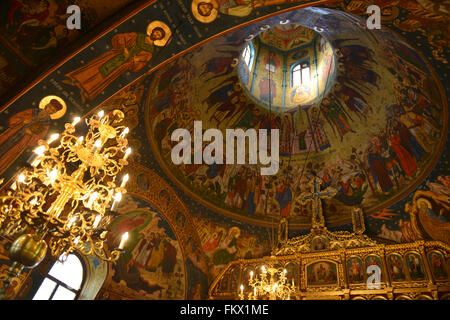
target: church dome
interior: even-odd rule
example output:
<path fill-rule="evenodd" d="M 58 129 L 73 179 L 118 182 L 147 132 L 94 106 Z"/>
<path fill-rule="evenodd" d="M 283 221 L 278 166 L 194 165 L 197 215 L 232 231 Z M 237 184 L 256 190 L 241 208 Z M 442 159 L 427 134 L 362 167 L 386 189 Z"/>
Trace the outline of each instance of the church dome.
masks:
<path fill-rule="evenodd" d="M 351 223 L 351 208 L 360 207 L 369 215 L 396 202 L 420 184 L 438 159 L 445 141 L 447 112 L 441 84 L 430 64 L 407 43 L 390 30 L 370 31 L 360 19 L 330 9 L 307 8 L 271 17 L 217 38 L 158 70 L 153 78 L 145 105 L 147 112 L 147 133 L 160 165 L 182 190 L 210 209 L 237 220 L 264 226 L 276 225 L 280 218 L 289 216 L 290 228 L 308 228 L 311 224 L 310 205 L 304 205 L 297 200 L 302 192 L 309 191 L 308 182 L 317 174 L 324 182 L 323 187 L 331 186 L 338 190 L 336 197 L 326 201 L 324 211 L 328 227 Z M 260 176 L 261 163 L 227 164 L 190 164 L 174 165 L 171 160 L 171 134 L 177 128 L 186 128 L 193 134 L 193 121 L 202 121 L 202 130 L 219 129 L 225 135 L 227 129 L 279 129 L 279 169 L 275 175 Z M 289 74 L 295 65 L 309 62 L 313 87 L 308 98 L 305 90 L 291 87 Z M 169 81 L 176 81 L 176 92 L 169 100 L 165 89 Z M 274 81 L 274 90 L 260 91 L 268 88 L 267 79 Z M 421 128 L 414 125 L 419 118 L 423 120 Z M 204 140 L 202 149 L 209 144 Z M 170 80 L 177 71 L 177 78 Z"/>
<path fill-rule="evenodd" d="M 332 86 L 335 80 L 336 68 L 336 58 L 331 44 L 315 30 L 297 24 L 288 23 L 277 25 L 262 32 L 255 37 L 244 47 L 238 67 L 238 72 L 241 83 L 247 95 L 257 103 L 266 107 L 272 111 L 284 111 L 301 106 L 308 106 L 318 101 Z"/>

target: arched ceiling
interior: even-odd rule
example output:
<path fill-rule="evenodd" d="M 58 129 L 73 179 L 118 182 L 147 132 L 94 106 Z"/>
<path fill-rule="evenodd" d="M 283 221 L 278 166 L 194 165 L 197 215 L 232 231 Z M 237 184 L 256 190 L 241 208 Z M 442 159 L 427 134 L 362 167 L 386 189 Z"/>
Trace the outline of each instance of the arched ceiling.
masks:
<path fill-rule="evenodd" d="M 286 110 L 268 110 L 267 105 L 259 104 L 257 99 L 249 99 L 246 93 L 234 84 L 238 81 L 237 70 L 220 69 L 219 61 L 231 60 L 239 55 L 244 46 L 235 47 L 233 41 L 238 35 L 246 37 L 251 33 L 250 28 L 244 28 L 223 37 L 219 37 L 199 47 L 189 55 L 173 61 L 156 72 L 150 85 L 145 105 L 148 137 L 161 166 L 182 190 L 216 212 L 250 223 L 267 225 L 283 216 L 289 216 L 291 227 L 306 228 L 311 220 L 309 207 L 296 200 L 301 193 L 310 189 L 307 185 L 315 173 L 323 178 L 327 187 L 331 185 L 339 190 L 338 195 L 327 202 L 327 225 L 334 226 L 351 223 L 350 213 L 353 206 L 361 206 L 369 214 L 387 207 L 404 197 L 426 177 L 440 156 L 447 133 L 447 106 L 444 92 L 433 68 L 392 31 L 372 32 L 355 23 L 346 15 L 326 9 L 303 9 L 261 22 L 268 26 L 286 20 L 312 28 L 313 24 L 307 19 L 315 14 L 319 20 L 330 14 L 339 26 L 340 33 L 332 33 L 325 27 L 321 35 L 333 44 L 338 60 L 337 80 L 328 84 L 332 89 L 321 102 Z M 202 129 L 219 128 L 224 133 L 229 128 L 280 129 L 280 169 L 275 176 L 259 176 L 260 165 L 212 165 L 200 164 L 172 165 L 171 160 L 171 148 L 176 144 L 170 141 L 171 133 L 177 128 L 187 128 L 192 132 L 193 120 L 202 120 Z M 420 106 L 407 106 L 415 82 L 421 83 L 423 97 L 430 98 Z M 417 116 L 421 116 L 427 124 L 422 131 L 411 129 Z M 319 79 L 324 85 L 328 78 L 323 75 Z M 262 96 L 266 93 L 261 90 L 256 94 Z M 392 65 L 398 67 L 394 73 L 391 69 Z M 278 93 L 272 90 L 271 98 Z M 283 196 L 292 201 L 282 200 Z"/>
<path fill-rule="evenodd" d="M 313 39 L 317 34 L 314 30 L 303 26 L 294 24 L 291 22 L 286 24 L 275 26 L 268 30 L 261 32 L 258 36 L 261 42 L 268 46 L 285 52 L 302 46 L 306 46 L 312 43 Z"/>
<path fill-rule="evenodd" d="M 366 8 L 374 1 L 276 1 L 254 9 L 229 1 L 204 20 L 192 9 L 190 1 L 160 0 L 141 2 L 126 14 L 121 11 L 123 2 L 83 1 L 86 6 L 103 3 L 117 13 L 116 18 L 104 24 L 94 39 L 80 38 L 74 52 L 60 61 L 51 53 L 43 53 L 42 66 L 45 70 L 29 85 L 21 85 L 19 94 L 12 96 L 1 108 L 0 127 L 3 139 L 9 133 L 14 119 L 25 122 L 38 108 L 41 98 L 55 94 L 65 100 L 68 108 L 62 118 L 45 121 L 27 129 L 22 145 L 2 142 L 0 176 L 8 181 L 28 158 L 37 140 L 59 130 L 76 116 L 84 116 L 100 108 L 123 108 L 132 131 L 130 141 L 134 147 L 133 161 L 156 172 L 175 190 L 198 225 L 225 234 L 240 227 L 240 246 L 236 257 L 263 255 L 271 245 L 263 227 L 276 224 L 281 214 L 282 194 L 289 187 L 292 199 L 289 212 L 292 228 L 304 233 L 310 224 L 308 207 L 298 207 L 294 197 L 305 190 L 305 182 L 315 173 L 330 178 L 330 184 L 340 189 L 339 197 L 326 202 L 324 209 L 329 227 L 349 227 L 349 211 L 352 206 L 362 206 L 366 214 L 366 226 L 369 234 L 396 241 L 407 241 L 412 201 L 419 191 L 436 201 L 432 203 L 437 213 L 448 189 L 448 152 L 447 133 L 449 84 L 448 75 L 449 9 L 443 4 L 434 6 L 430 0 L 375 1 L 382 9 L 383 29 L 371 32 L 365 28 Z M 236 59 L 245 45 L 269 26 L 276 26 L 283 35 L 279 22 L 296 21 L 321 33 L 332 45 L 338 58 L 336 81 L 327 94 L 334 106 L 326 103 L 271 114 L 267 122 L 268 111 L 244 97 L 232 114 L 224 107 L 225 98 L 208 108 L 208 100 L 217 89 L 237 80 Z M 281 170 L 272 178 L 277 184 L 261 193 L 263 184 L 251 166 L 244 165 L 235 168 L 211 166 L 174 167 L 167 157 L 171 147 L 168 133 L 174 128 L 188 126 L 193 119 L 203 120 L 205 129 L 215 127 L 281 127 Z M 0 54 L 3 58 L 0 81 L 12 76 L 20 80 L 28 71 L 20 50 L 21 45 L 6 37 L 6 28 L 12 28 L 4 23 L 0 28 Z M 152 45 L 145 41 L 147 28 L 156 24 L 163 27 L 171 37 Z M 253 213 L 248 204 L 257 200 L 273 196 L 269 215 Z M 427 231 L 431 238 L 435 233 L 445 240 L 448 222 L 428 221 Z M 213 264 L 213 254 L 185 237 L 196 257 L 202 249 Z M 414 116 L 413 123 L 408 124 L 409 135 L 396 120 L 408 123 L 404 114 Z M 205 73 L 201 65 L 212 60 L 220 61 Z M 219 263 L 209 267 L 213 276 L 221 269 Z M 249 187 L 243 188 L 242 177 L 248 177 Z M 242 201 L 224 201 L 239 194 Z M 187 285 L 187 292 L 193 292 L 195 281 Z M 258 243 L 251 249 L 241 249 L 254 242 Z M 55 51 L 61 50 L 65 43 L 61 41 Z M 44 25 L 38 25 L 36 31 L 44 31 Z M 398 144 L 400 129 L 404 133 Z M 50 0 L 53 10 L 57 1 Z"/>

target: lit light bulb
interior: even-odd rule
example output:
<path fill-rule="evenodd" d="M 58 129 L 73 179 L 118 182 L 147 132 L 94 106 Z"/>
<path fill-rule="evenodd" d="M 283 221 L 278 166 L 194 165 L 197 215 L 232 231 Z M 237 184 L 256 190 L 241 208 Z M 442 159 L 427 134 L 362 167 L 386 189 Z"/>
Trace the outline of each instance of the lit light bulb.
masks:
<path fill-rule="evenodd" d="M 128 148 L 125 153 L 124 158 L 125 161 L 129 156 L 131 153 L 131 148 Z"/>
<path fill-rule="evenodd" d="M 97 228 L 101 220 L 102 216 L 99 214 L 98 214 L 95 219 L 93 224 L 93 228 Z"/>
<path fill-rule="evenodd" d="M 124 250 L 123 249 L 128 238 L 128 232 L 125 232 L 122 236 L 121 241 L 119 247 L 120 250 Z"/>
<path fill-rule="evenodd" d="M 129 179 L 129 175 L 127 174 L 123 177 L 122 182 L 120 187 L 122 188 L 125 187 L 126 184 Z"/>
<path fill-rule="evenodd" d="M 76 117 L 73 119 L 72 126 L 76 126 L 76 124 L 78 124 L 80 122 L 81 118 L 80 117 Z"/>
<path fill-rule="evenodd" d="M 122 194 L 123 193 L 119 192 L 114 196 L 114 201 L 111 207 L 111 211 L 115 211 L 117 209 L 118 205 L 122 198 Z"/>
<path fill-rule="evenodd" d="M 286 268 L 285 270 L 284 268 L 283 273 L 286 274 L 287 272 Z"/>
<path fill-rule="evenodd" d="M 31 163 L 31 166 L 35 167 L 36 166 L 40 163 L 40 157 L 43 156 L 44 152 L 46 151 L 46 147 L 44 146 L 39 146 L 33 150 L 33 154 L 28 161 L 28 163 Z"/>
<path fill-rule="evenodd" d="M 47 141 L 48 144 L 50 144 L 55 141 L 59 138 L 59 134 L 57 133 L 53 134 L 52 134 Z"/>
<path fill-rule="evenodd" d="M 88 203 L 88 207 L 92 207 L 92 206 L 94 202 L 98 197 L 98 192 L 93 192 L 90 197 Z"/>
<path fill-rule="evenodd" d="M 241 283 L 240 290 L 241 290 L 241 294 L 243 294 L 244 287 Z"/>
<path fill-rule="evenodd" d="M 24 183 L 25 181 L 25 175 L 24 174 L 20 174 L 18 177 L 18 180 L 16 180 L 20 183 Z"/>
<path fill-rule="evenodd" d="M 41 156 L 43 155 L 46 149 L 46 147 L 42 145 L 43 146 L 40 146 L 34 149 L 34 151 L 33 151 L 36 155 Z"/>
<path fill-rule="evenodd" d="M 98 114 L 99 118 L 103 118 L 104 114 L 104 112 L 102 109 Z"/>
<path fill-rule="evenodd" d="M 253 271 L 251 271 L 250 274 L 250 278 L 252 281 L 253 277 Z"/>
<path fill-rule="evenodd" d="M 48 174 L 48 178 L 50 179 L 50 183 L 54 183 L 56 179 L 58 176 L 58 171 L 56 168 L 54 169 L 50 172 Z"/>
<path fill-rule="evenodd" d="M 99 140 L 95 141 L 93 150 L 94 152 L 98 150 L 97 149 L 101 148 L 102 144 L 102 142 L 99 138 Z"/>
<path fill-rule="evenodd" d="M 77 216 L 73 216 L 69 221 L 67 224 L 67 228 L 71 228 L 71 227 L 77 218 Z"/>
<path fill-rule="evenodd" d="M 121 138 L 125 138 L 125 136 L 129 133 L 129 129 L 130 128 L 126 127 L 123 132 L 122 132 L 120 136 Z"/>

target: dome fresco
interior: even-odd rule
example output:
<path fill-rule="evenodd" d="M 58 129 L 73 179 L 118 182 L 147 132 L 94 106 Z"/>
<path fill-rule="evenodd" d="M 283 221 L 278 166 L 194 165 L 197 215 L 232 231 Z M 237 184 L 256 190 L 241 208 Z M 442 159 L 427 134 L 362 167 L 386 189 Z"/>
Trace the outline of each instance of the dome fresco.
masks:
<path fill-rule="evenodd" d="M 317 32 L 306 27 L 288 22 L 284 24 L 278 24 L 262 32 L 249 42 L 242 52 L 238 67 L 238 73 L 241 84 L 246 94 L 258 104 L 264 106 L 273 111 L 284 111 L 301 106 L 309 107 L 320 99 L 332 87 L 336 73 L 336 58 L 331 44 Z"/>
<path fill-rule="evenodd" d="M 333 45 L 337 60 L 336 80 L 328 93 L 316 103 L 290 108 L 269 110 L 267 104 L 259 103 L 237 84 L 241 67 L 238 71 L 221 69 L 219 61 L 238 57 L 246 45 L 236 48 L 230 41 L 235 34 L 217 38 L 160 69 L 151 82 L 145 104 L 148 135 L 153 149 L 162 168 L 184 191 L 215 211 L 242 221 L 263 225 L 275 223 L 282 217 L 290 217 L 290 227 L 305 228 L 310 224 L 309 206 L 300 204 L 296 199 L 300 193 L 308 189 L 307 183 L 315 173 L 324 180 L 325 187 L 330 185 L 338 189 L 338 195 L 326 203 L 327 225 L 334 226 L 351 222 L 350 211 L 353 206 L 361 206 L 368 213 L 380 210 L 404 196 L 420 183 L 439 157 L 446 134 L 447 109 L 440 81 L 436 78 L 434 70 L 404 41 L 388 29 L 369 34 L 366 29 L 355 28 L 346 17 L 336 12 L 334 16 L 340 25 L 341 32 L 329 34 L 324 30 L 322 34 Z M 170 158 L 172 146 L 176 143 L 170 141 L 171 134 L 175 128 L 193 129 L 193 120 L 202 120 L 204 130 L 217 127 L 224 132 L 228 128 L 280 129 L 280 169 L 275 176 L 260 176 L 258 165 L 192 164 L 173 165 Z M 299 10 L 289 15 L 290 23 L 307 24 L 306 10 Z M 262 21 L 261 25 L 275 24 L 284 19 L 283 14 L 278 20 Z M 420 82 L 420 91 L 411 85 Z M 176 93 L 168 94 L 170 88 L 176 88 Z M 235 31 L 242 36 L 245 30 Z"/>

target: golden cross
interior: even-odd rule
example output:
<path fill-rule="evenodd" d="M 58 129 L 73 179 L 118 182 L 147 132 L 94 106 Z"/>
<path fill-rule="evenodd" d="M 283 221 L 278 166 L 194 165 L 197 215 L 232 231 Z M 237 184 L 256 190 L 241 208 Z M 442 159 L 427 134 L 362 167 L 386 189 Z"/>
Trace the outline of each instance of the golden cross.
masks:
<path fill-rule="evenodd" d="M 312 202 L 312 212 L 313 210 L 312 219 L 312 229 L 317 228 L 324 227 L 325 223 L 322 208 L 321 199 L 328 199 L 334 197 L 338 191 L 332 187 L 328 187 L 324 190 L 320 190 L 320 185 L 322 184 L 322 180 L 316 176 L 308 183 L 311 188 L 311 192 L 305 192 L 299 195 L 299 199 L 302 204 L 305 204 L 310 201 Z"/>

